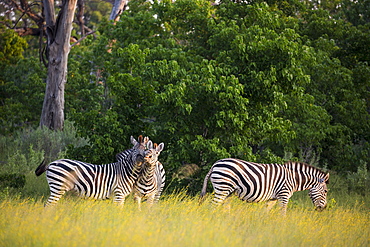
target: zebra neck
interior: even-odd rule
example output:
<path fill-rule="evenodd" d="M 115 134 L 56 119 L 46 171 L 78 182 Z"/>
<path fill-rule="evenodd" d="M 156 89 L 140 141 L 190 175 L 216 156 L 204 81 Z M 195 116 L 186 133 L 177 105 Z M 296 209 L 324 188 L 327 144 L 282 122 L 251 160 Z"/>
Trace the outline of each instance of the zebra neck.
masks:
<path fill-rule="evenodd" d="M 316 168 L 312 166 L 304 164 L 305 163 L 292 163 L 287 166 L 287 167 L 292 173 L 295 186 L 294 186 L 296 191 L 301 191 L 309 189 L 311 189 L 318 181 L 322 172 Z"/>
<path fill-rule="evenodd" d="M 130 156 L 126 157 L 124 157 L 126 158 L 115 163 L 114 164 L 118 173 L 123 175 L 122 179 L 136 180 L 139 176 L 142 170 L 141 166 L 137 164 L 136 163 L 134 158 Z"/>
<path fill-rule="evenodd" d="M 146 181 L 150 180 L 154 179 L 155 168 L 156 166 L 151 164 L 149 165 L 145 165 L 141 173 L 143 179 L 144 177 Z"/>

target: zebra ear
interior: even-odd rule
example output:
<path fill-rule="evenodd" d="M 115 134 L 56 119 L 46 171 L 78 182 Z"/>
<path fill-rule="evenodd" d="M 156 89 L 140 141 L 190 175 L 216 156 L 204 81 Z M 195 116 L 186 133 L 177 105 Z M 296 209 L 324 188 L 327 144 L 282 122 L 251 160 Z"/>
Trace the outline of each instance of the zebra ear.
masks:
<path fill-rule="evenodd" d="M 138 143 L 132 135 L 130 138 L 131 142 L 134 146 Z"/>
<path fill-rule="evenodd" d="M 329 184 L 329 173 L 327 173 L 324 179 L 325 179 L 326 184 Z"/>
<path fill-rule="evenodd" d="M 143 136 L 141 134 L 138 138 L 138 142 L 141 143 L 143 142 Z"/>
<path fill-rule="evenodd" d="M 149 140 L 147 144 L 147 149 L 152 149 L 153 148 L 153 144 L 151 140 Z"/>
<path fill-rule="evenodd" d="M 156 149 L 157 152 L 161 152 L 164 148 L 164 143 L 162 143 L 164 142 L 160 143 Z"/>
<path fill-rule="evenodd" d="M 149 138 L 150 137 L 145 137 L 143 140 L 144 145 L 148 143 L 150 141 Z"/>

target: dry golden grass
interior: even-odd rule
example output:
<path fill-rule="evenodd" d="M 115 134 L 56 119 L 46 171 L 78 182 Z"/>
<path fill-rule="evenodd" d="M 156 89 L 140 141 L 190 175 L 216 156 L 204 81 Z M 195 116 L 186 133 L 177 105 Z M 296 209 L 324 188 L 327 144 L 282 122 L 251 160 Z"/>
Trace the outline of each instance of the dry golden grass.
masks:
<path fill-rule="evenodd" d="M 286 216 L 282 218 L 278 209 L 266 212 L 263 204 L 247 204 L 232 197 L 227 204 L 214 210 L 209 203 L 209 198 L 199 207 L 197 198 L 189 197 L 182 192 L 164 197 L 159 203 L 149 210 L 143 204 L 143 211 L 137 211 L 137 207 L 129 197 L 125 205 L 121 208 L 109 201 L 91 201 L 68 197 L 52 208 L 43 208 L 44 199 L 39 201 L 16 199 L 6 199 L 0 202 L 0 246 L 370 246 L 370 224 L 369 210 L 363 205 L 359 205 L 354 208 L 348 208 L 340 206 L 333 207 L 321 213 L 316 212 L 309 206 L 298 206 L 290 207 Z"/>

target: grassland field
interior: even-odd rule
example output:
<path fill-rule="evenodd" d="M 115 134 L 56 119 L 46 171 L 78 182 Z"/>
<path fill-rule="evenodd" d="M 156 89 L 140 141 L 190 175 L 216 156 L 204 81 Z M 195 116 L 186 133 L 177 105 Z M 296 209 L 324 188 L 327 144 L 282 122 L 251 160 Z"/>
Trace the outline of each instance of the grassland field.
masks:
<path fill-rule="evenodd" d="M 210 205 L 211 197 L 210 193 L 203 204 L 198 205 L 198 197 L 189 196 L 183 191 L 172 193 L 164 194 L 159 203 L 149 209 L 144 203 L 142 211 L 138 211 L 137 206 L 129 196 L 124 206 L 115 205 L 111 200 L 102 201 L 84 200 L 71 195 L 62 198 L 59 204 L 50 208 L 43 208 L 47 195 L 31 197 L 5 195 L 0 201 L 0 246 L 156 246 L 289 246 L 370 246 L 370 212 L 368 202 L 359 196 L 354 197 L 348 196 L 328 195 L 329 207 L 323 212 L 316 212 L 306 192 L 296 192 L 289 203 L 287 215 L 282 218 L 278 206 L 267 213 L 264 203 L 245 203 L 234 197 L 229 198 L 225 205 L 215 208 Z"/>

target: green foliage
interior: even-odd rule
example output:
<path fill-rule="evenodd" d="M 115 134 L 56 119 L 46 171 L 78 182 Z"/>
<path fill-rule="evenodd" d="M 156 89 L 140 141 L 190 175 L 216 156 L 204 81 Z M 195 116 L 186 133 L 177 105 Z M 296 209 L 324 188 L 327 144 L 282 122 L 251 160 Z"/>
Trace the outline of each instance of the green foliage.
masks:
<path fill-rule="evenodd" d="M 23 188 L 26 182 L 25 175 L 21 174 L 14 173 L 10 174 L 0 174 L 0 190 L 3 188 L 9 187 L 18 188 Z"/>
<path fill-rule="evenodd" d="M 18 172 L 21 174 L 25 174 L 33 170 L 35 166 L 35 164 L 40 164 L 44 157 L 44 152 L 42 151 L 36 151 L 33 149 L 33 145 L 31 144 L 29 148 L 28 154 L 21 153 L 17 150 L 14 154 L 8 156 L 7 163 L 1 167 L 2 170 L 8 173 L 13 173 Z"/>
<path fill-rule="evenodd" d="M 85 4 L 85 9 L 84 18 L 86 22 L 87 26 L 93 29 L 98 27 L 99 23 L 104 19 L 102 18 L 109 16 L 111 10 L 111 6 L 108 2 L 104 1 L 99 1 L 96 0 L 92 1 L 86 1 Z"/>
<path fill-rule="evenodd" d="M 3 28 L 3 24 L 0 24 L 1 31 L 0 32 L 0 69 L 2 69 L 4 65 L 4 64 L 11 63 L 23 58 L 23 53 L 25 48 L 26 49 L 27 48 L 27 44 L 25 40 L 18 35 L 17 33 L 12 30 Z"/>
<path fill-rule="evenodd" d="M 1 98 L 0 111 L 0 120 L 1 124 L 0 131 L 1 134 L 8 134 L 28 126 L 37 126 L 39 122 L 45 90 L 44 78 L 46 77 L 45 70 L 41 67 L 42 65 L 34 58 L 26 58 L 24 59 L 20 59 L 16 64 L 7 66 L 0 72 L 0 94 Z"/>
<path fill-rule="evenodd" d="M 12 136 L 1 136 L 0 141 L 0 145 L 1 149 L 0 156 L 1 163 L 0 168 L 0 173 L 15 173 L 26 174 L 31 172 L 33 173 L 35 168 L 45 159 L 45 162 L 50 162 L 59 158 L 67 149 L 68 145 L 72 144 L 76 147 L 84 146 L 88 144 L 87 140 L 76 136 L 77 135 L 76 130 L 71 122 L 66 121 L 64 131 L 53 131 L 46 128 L 39 128 L 35 129 L 31 128 L 23 129 L 22 131 L 14 132 Z"/>
<path fill-rule="evenodd" d="M 143 65 L 146 55 L 147 50 L 141 50 L 138 45 L 131 44 L 128 47 L 122 48 L 113 44 L 109 49 L 106 48 L 109 44 L 108 40 L 103 37 L 97 41 L 97 46 L 104 49 L 97 51 L 100 55 L 98 58 L 89 53 L 81 63 L 73 62 L 69 70 L 70 75 L 69 83 L 66 87 L 67 94 L 66 98 L 71 99 L 68 105 L 67 117 L 74 121 L 79 130 L 79 135 L 90 139 L 90 146 L 75 148 L 71 148 L 68 154 L 74 157 L 93 163 L 110 163 L 114 161 L 115 154 L 131 147 L 129 143 L 129 137 L 145 133 L 146 127 L 145 119 L 147 115 L 144 110 L 151 106 L 150 98 L 153 98 L 154 90 L 153 86 L 139 77 L 138 74 L 142 74 L 145 69 Z M 96 76 L 86 75 L 86 71 L 94 71 Z M 71 57 L 79 57 L 78 52 Z M 87 77 L 90 81 L 86 81 Z"/>
<path fill-rule="evenodd" d="M 345 0 L 341 3 L 342 7 L 341 9 L 342 11 L 337 15 L 344 16 L 351 23 L 356 26 L 361 25 L 365 25 L 370 23 L 370 11 L 369 6 L 370 2 L 369 0 L 357 1 Z"/>
<path fill-rule="evenodd" d="M 18 36 L 13 30 L 1 29 L 0 34 L 0 134 L 8 134 L 27 125 L 33 124 L 36 119 L 38 120 L 41 113 L 41 109 L 43 96 L 44 86 L 42 82 L 43 71 L 40 69 L 40 65 L 32 58 L 23 58 L 23 53 L 27 46 L 26 40 Z"/>
<path fill-rule="evenodd" d="M 361 162 L 361 163 L 357 168 L 357 172 L 352 172 L 348 173 L 347 177 L 349 190 L 351 190 L 356 192 L 360 194 L 368 196 L 370 192 L 370 173 L 367 168 L 367 164 L 365 162 Z"/>

